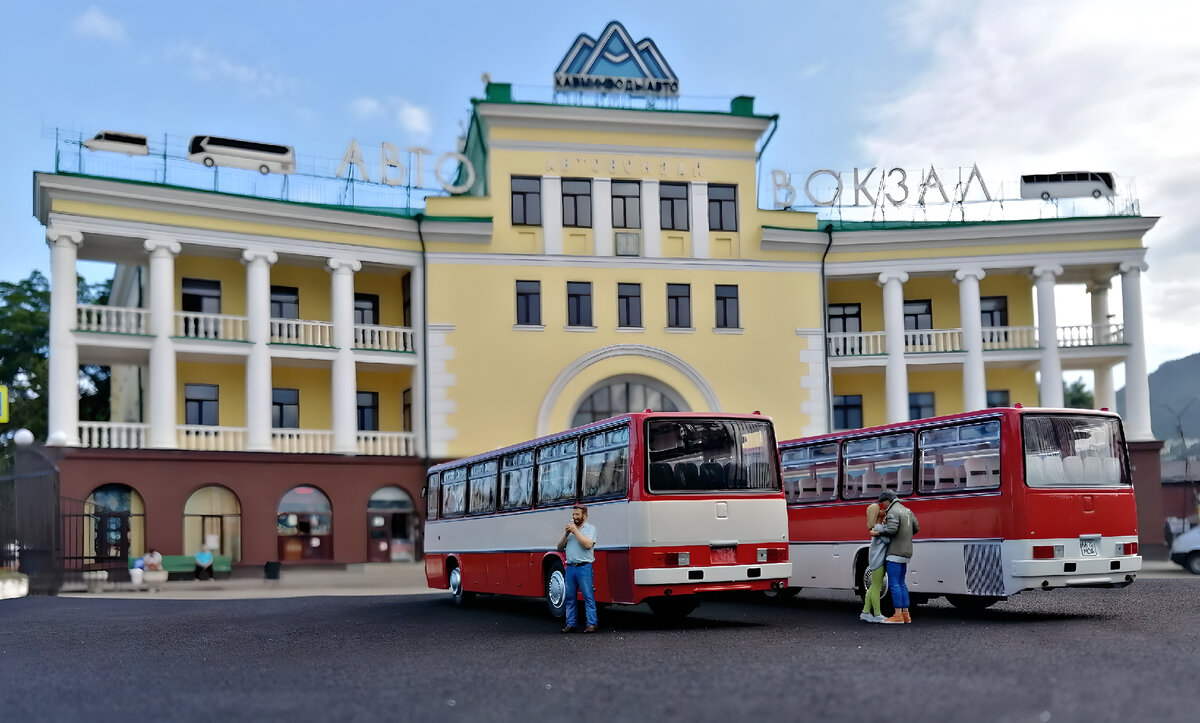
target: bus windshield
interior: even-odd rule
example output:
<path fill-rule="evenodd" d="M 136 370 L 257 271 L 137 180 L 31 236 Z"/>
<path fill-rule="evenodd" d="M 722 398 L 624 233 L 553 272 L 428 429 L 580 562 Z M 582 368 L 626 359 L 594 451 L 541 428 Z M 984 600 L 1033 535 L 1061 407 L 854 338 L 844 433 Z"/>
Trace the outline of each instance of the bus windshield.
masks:
<path fill-rule="evenodd" d="M 1022 422 L 1026 468 L 1026 483 L 1031 487 L 1117 487 L 1129 485 L 1131 481 L 1124 462 L 1122 433 L 1118 420 L 1110 417 L 1095 417 L 1083 415 L 1025 415 Z"/>
<path fill-rule="evenodd" d="M 780 490 L 775 444 L 770 423 L 766 421 L 739 420 L 655 419 L 647 422 L 647 486 L 651 493 L 702 492 L 720 492 L 742 490 Z"/>

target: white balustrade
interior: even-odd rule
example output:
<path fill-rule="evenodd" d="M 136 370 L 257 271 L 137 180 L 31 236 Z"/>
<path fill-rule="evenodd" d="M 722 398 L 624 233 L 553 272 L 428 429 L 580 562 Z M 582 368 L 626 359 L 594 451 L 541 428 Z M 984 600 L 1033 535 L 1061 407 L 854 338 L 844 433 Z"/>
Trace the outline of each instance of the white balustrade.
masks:
<path fill-rule="evenodd" d="M 105 422 L 80 422 L 78 426 L 81 447 L 89 448 L 114 449 L 141 449 L 146 447 L 146 438 L 149 428 L 149 424 L 139 423 Z"/>
<path fill-rule="evenodd" d="M 247 430 L 243 427 L 229 427 L 198 425 L 178 425 L 177 430 L 177 444 L 180 449 L 200 451 L 241 451 L 245 448 Z"/>
<path fill-rule="evenodd" d="M 293 344 L 310 346 L 333 347 L 333 324 L 329 322 L 292 319 L 270 319 L 270 325 L 271 343 Z"/>
<path fill-rule="evenodd" d="M 244 316 L 181 311 L 176 311 L 175 316 L 175 327 L 174 336 L 193 339 L 230 340 L 245 341 L 247 337 L 248 318 Z"/>
<path fill-rule="evenodd" d="M 414 352 L 413 333 L 412 328 L 357 324 L 354 328 L 353 348 L 361 349 L 382 350 L 388 351 Z"/>
<path fill-rule="evenodd" d="M 288 453 L 331 453 L 333 449 L 333 434 L 330 430 L 284 429 L 277 428 L 272 430 L 272 447 L 275 452 Z"/>
<path fill-rule="evenodd" d="M 1097 325 L 1083 325 L 1063 326 L 1057 327 L 1058 346 L 1065 348 L 1083 347 L 1099 345 L 1119 344 L 1123 343 L 1123 324 L 1099 324 Z"/>
<path fill-rule="evenodd" d="M 1033 326 L 1003 326 L 1001 327 L 983 327 L 982 331 L 983 337 L 983 350 L 991 350 L 1035 349 L 1038 345 L 1037 334 L 1037 328 Z"/>
<path fill-rule="evenodd" d="M 77 304 L 76 330 L 83 331 L 128 334 L 148 334 L 149 310 L 140 308 Z"/>
<path fill-rule="evenodd" d="M 920 330 L 906 330 L 904 333 L 906 353 L 953 352 L 964 351 L 962 329 L 922 329 Z"/>
<path fill-rule="evenodd" d="M 886 353 L 886 339 L 885 332 L 832 332 L 827 335 L 828 353 L 830 357 L 836 357 L 870 355 L 881 355 Z"/>
<path fill-rule="evenodd" d="M 357 434 L 357 453 L 361 455 L 392 456 L 416 456 L 416 451 L 415 435 L 410 432 L 394 432 L 360 431 Z"/>

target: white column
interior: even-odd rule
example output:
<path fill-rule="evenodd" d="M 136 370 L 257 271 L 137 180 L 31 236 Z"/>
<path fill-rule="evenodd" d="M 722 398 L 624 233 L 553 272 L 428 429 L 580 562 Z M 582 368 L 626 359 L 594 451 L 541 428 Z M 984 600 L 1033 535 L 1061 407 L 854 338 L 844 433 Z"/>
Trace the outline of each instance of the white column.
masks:
<path fill-rule="evenodd" d="M 542 176 L 541 181 L 541 187 L 543 242 L 543 250 L 545 254 L 563 254 L 563 230 L 562 211 L 561 178 L 556 176 Z"/>
<path fill-rule="evenodd" d="M 357 391 L 356 366 L 353 350 L 354 273 L 361 269 L 360 261 L 333 258 L 328 260 L 327 266 L 331 273 L 331 319 L 333 326 L 333 343 L 337 349 L 332 368 L 331 391 L 332 399 L 333 453 L 352 454 L 356 452 L 357 411 L 356 400 Z"/>
<path fill-rule="evenodd" d="M 171 336 L 174 324 L 175 296 L 174 257 L 182 250 L 180 244 L 172 239 L 152 238 L 144 241 L 144 249 L 150 254 L 149 271 L 149 289 L 150 331 L 153 337 L 150 353 L 149 374 L 149 447 L 161 449 L 177 448 L 177 420 L 176 355 Z"/>
<path fill-rule="evenodd" d="M 248 340 L 251 344 L 246 367 L 245 395 L 247 432 L 247 451 L 272 451 L 272 364 L 269 347 L 270 333 L 270 267 L 279 260 L 274 252 L 245 250 L 242 254 L 242 260 L 246 267 L 246 305 Z"/>
<path fill-rule="evenodd" d="M 964 412 L 986 408 L 986 382 L 982 343 L 982 326 L 979 287 L 980 280 L 984 278 L 985 273 L 980 267 L 959 269 L 954 276 L 959 288 L 960 322 L 966 356 L 962 378 L 963 388 Z"/>
<path fill-rule="evenodd" d="M 1117 408 L 1112 364 L 1100 364 L 1094 370 L 1094 403 L 1096 407 L 1113 411 Z"/>
<path fill-rule="evenodd" d="M 411 320 L 417 363 L 412 369 L 412 423 L 417 455 L 426 458 L 428 441 L 425 437 L 425 410 L 427 406 L 429 390 L 425 384 L 425 372 L 428 354 L 425 336 L 422 331 L 427 325 L 424 292 L 425 283 L 423 270 L 420 266 L 410 269 L 410 290 Z"/>
<path fill-rule="evenodd" d="M 878 283 L 883 287 L 884 321 L 887 356 L 885 379 L 887 414 L 888 423 L 907 421 L 909 408 L 907 373 L 905 358 L 903 295 L 903 285 L 909 278 L 907 272 L 887 271 L 879 274 Z"/>
<path fill-rule="evenodd" d="M 1040 360 L 1039 366 L 1040 382 L 1040 407 L 1062 407 L 1064 403 L 1061 361 L 1058 344 L 1055 299 L 1054 293 L 1056 278 L 1063 273 L 1063 268 L 1058 265 L 1037 266 L 1033 270 L 1036 290 Z"/>
<path fill-rule="evenodd" d="M 48 371 L 48 391 L 49 395 L 47 444 L 56 446 L 79 445 L 78 414 L 79 404 L 78 383 L 79 369 L 77 345 L 73 334 L 76 325 L 78 296 L 76 261 L 78 247 L 82 242 L 82 232 L 58 229 L 51 226 L 47 228 L 46 233 L 51 255 L 51 284 Z"/>
<path fill-rule="evenodd" d="M 1112 283 L 1108 280 L 1095 280 L 1087 284 L 1086 288 L 1090 296 L 1091 308 L 1091 323 L 1096 344 L 1107 344 L 1111 343 L 1108 297 L 1108 293 Z"/>
<path fill-rule="evenodd" d="M 607 178 L 595 178 L 592 183 L 592 221 L 594 244 L 594 256 L 611 256 L 615 255 L 612 219 L 611 180 Z"/>
<path fill-rule="evenodd" d="M 1125 364 L 1126 390 L 1124 419 L 1127 438 L 1131 441 L 1145 441 L 1154 439 L 1151 424 L 1150 401 L 1143 320 L 1140 275 L 1149 267 L 1143 262 L 1133 263 L 1125 262 L 1119 267 L 1122 275 L 1123 339 L 1129 349 Z"/>
<path fill-rule="evenodd" d="M 643 256 L 650 258 L 661 257 L 661 229 L 659 183 L 658 179 L 646 179 L 641 182 L 642 242 Z"/>
<path fill-rule="evenodd" d="M 691 181 L 689 185 L 690 222 L 692 245 L 692 258 L 709 258 L 709 229 L 707 183 L 703 181 Z"/>

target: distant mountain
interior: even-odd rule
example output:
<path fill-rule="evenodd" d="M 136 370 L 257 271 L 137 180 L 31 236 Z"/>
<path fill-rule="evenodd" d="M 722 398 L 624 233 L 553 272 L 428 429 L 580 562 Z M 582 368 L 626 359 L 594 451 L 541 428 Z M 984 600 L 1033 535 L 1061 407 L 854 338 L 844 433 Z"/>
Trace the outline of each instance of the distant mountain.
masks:
<path fill-rule="evenodd" d="M 1154 372 L 1149 375 L 1152 430 L 1156 439 L 1162 440 L 1167 443 L 1163 453 L 1163 459 L 1183 459 L 1180 428 L 1181 421 L 1193 457 L 1200 455 L 1200 353 L 1183 358 L 1164 363 Z M 1116 394 L 1118 411 L 1125 413 L 1125 389 L 1121 388 Z M 1184 411 L 1181 419 L 1175 412 Z"/>

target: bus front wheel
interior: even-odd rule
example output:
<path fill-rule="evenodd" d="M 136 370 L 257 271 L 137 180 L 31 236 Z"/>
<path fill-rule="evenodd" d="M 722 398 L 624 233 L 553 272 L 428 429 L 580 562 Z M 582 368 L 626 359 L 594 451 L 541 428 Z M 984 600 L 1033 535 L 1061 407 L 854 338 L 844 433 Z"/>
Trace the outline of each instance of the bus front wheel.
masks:
<path fill-rule="evenodd" d="M 981 611 L 993 605 L 1001 599 L 999 598 L 986 596 L 966 595 L 946 595 L 947 601 L 956 608 L 967 611 Z"/>
<path fill-rule="evenodd" d="M 259 171 L 262 175 L 266 175 L 270 173 L 270 168 L 265 164 L 259 166 Z"/>
<path fill-rule="evenodd" d="M 1200 575 L 1200 552 L 1192 552 L 1186 560 L 1186 569 L 1193 574 Z"/>
<path fill-rule="evenodd" d="M 555 561 L 548 568 L 545 579 L 545 597 L 548 610 L 554 618 L 563 618 L 565 614 L 566 587 L 564 569 L 560 562 Z"/>
<path fill-rule="evenodd" d="M 214 166 L 215 162 L 213 158 L 209 157 L 205 157 L 203 160 L 203 165 L 210 168 Z"/>
<path fill-rule="evenodd" d="M 698 601 L 692 596 L 686 597 L 668 597 L 652 598 L 647 601 L 652 612 L 657 616 L 665 619 L 676 620 L 684 618 L 691 614 L 698 606 Z"/>
<path fill-rule="evenodd" d="M 449 577 L 449 587 L 453 597 L 454 603 L 459 606 L 465 606 L 470 604 L 474 597 L 474 593 L 464 590 L 461 569 L 455 566 L 450 572 Z"/>

